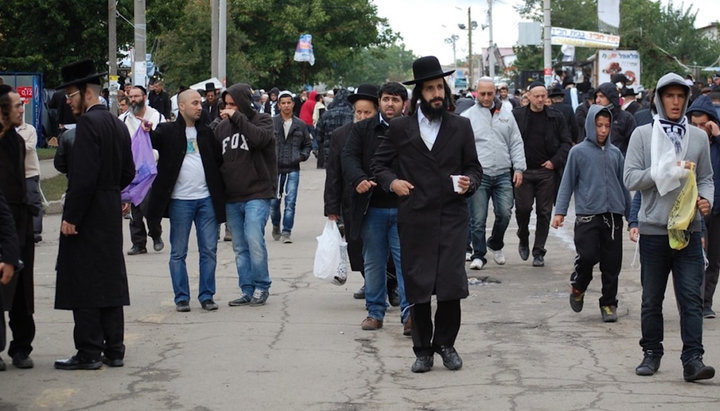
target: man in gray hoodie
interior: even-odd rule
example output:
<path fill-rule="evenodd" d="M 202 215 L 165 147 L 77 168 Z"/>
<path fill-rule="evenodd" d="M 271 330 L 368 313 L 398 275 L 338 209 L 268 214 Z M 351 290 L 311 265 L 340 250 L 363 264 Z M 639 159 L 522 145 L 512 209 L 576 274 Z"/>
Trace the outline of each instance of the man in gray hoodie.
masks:
<path fill-rule="evenodd" d="M 701 244 L 701 216 L 710 213 L 714 193 L 713 174 L 707 135 L 697 128 L 688 126 L 685 116 L 691 91 L 681 76 L 669 72 L 658 81 L 655 98 L 656 114 L 652 123 L 636 128 L 629 142 L 625 163 L 623 180 L 628 189 L 641 191 L 642 201 L 638 217 L 639 223 L 642 296 L 641 319 L 642 336 L 640 344 L 644 352 L 644 359 L 636 369 L 636 375 L 653 375 L 659 368 L 663 351 L 663 301 L 669 274 L 672 269 L 675 295 L 679 306 L 681 335 L 683 345 L 681 357 L 686 381 L 714 378 L 715 369 L 703 364 L 702 330 L 703 326 L 701 288 L 704 272 L 704 265 Z M 688 241 L 686 246 L 671 248 L 667 228 L 669 215 L 686 182 L 689 170 L 696 169 L 698 193 L 695 216 L 684 233 Z"/>
<path fill-rule="evenodd" d="M 586 139 L 574 146 L 570 151 L 556 200 L 556 210 L 551 226 L 556 229 L 562 226 L 568 209 L 571 195 L 575 195 L 575 212 L 574 241 L 577 254 L 571 279 L 570 306 L 576 313 L 582 310 L 586 290 L 591 280 L 594 265 L 599 263 L 602 277 L 602 295 L 599 302 L 602 319 L 606 322 L 617 322 L 617 298 L 618 281 L 622 260 L 622 216 L 628 216 L 630 204 L 630 196 L 623 184 L 623 165 L 624 159 L 620 150 L 610 143 L 612 116 L 610 110 L 600 105 L 591 105 L 585 123 Z"/>

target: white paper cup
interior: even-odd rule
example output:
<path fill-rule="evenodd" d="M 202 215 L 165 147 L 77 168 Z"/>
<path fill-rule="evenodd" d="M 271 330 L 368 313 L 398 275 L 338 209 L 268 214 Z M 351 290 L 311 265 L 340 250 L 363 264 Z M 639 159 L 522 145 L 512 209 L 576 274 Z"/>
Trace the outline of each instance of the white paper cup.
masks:
<path fill-rule="evenodd" d="M 460 193 L 461 191 L 461 189 L 459 185 L 459 180 L 461 176 L 462 175 L 452 175 L 450 176 L 452 180 L 453 186 L 455 192 Z"/>

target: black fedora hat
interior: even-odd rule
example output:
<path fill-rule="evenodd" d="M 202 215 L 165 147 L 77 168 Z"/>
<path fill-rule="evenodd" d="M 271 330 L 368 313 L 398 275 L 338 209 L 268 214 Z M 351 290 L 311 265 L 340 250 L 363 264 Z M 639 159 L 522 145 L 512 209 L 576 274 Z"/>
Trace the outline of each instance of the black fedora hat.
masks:
<path fill-rule="evenodd" d="M 622 97 L 631 96 L 635 96 L 639 94 L 635 91 L 633 87 L 629 87 L 623 86 L 623 87 L 621 90 L 621 95 Z"/>
<path fill-rule="evenodd" d="M 415 79 L 403 82 L 404 85 L 409 85 L 414 84 L 428 80 L 444 77 L 454 73 L 455 69 L 445 72 L 444 73 L 438 59 L 434 56 L 426 56 L 416 59 L 413 63 L 413 75 Z"/>
<path fill-rule="evenodd" d="M 101 73 L 97 73 L 93 60 L 88 59 L 77 62 L 61 67 L 61 75 L 63 80 L 62 84 L 56 87 L 56 89 L 63 89 L 69 86 L 74 85 L 92 83 L 97 84 L 101 84 L 101 78 L 108 74 L 107 72 Z"/>
<path fill-rule="evenodd" d="M 548 97 L 552 98 L 553 97 L 560 97 L 560 96 L 564 97 L 565 95 L 564 91 L 562 88 L 558 87 L 551 87 L 548 92 Z"/>
<path fill-rule="evenodd" d="M 205 92 L 212 91 L 216 91 L 217 88 L 216 87 L 214 83 L 215 82 L 206 82 L 205 85 Z"/>
<path fill-rule="evenodd" d="M 347 99 L 351 104 L 355 104 L 355 102 L 361 99 L 372 101 L 376 104 L 378 103 L 378 94 L 379 90 L 378 86 L 371 84 L 362 84 L 357 87 L 354 94 L 351 94 Z"/>

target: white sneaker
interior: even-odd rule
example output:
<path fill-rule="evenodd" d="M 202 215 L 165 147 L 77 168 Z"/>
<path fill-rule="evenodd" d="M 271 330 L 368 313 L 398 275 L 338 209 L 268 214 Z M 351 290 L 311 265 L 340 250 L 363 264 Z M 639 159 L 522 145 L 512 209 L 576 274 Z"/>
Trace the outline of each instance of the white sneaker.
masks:
<path fill-rule="evenodd" d="M 480 270 L 483 268 L 485 264 L 482 259 L 476 258 L 477 259 L 473 259 L 470 265 L 470 269 L 479 270 Z"/>
<path fill-rule="evenodd" d="M 503 265 L 507 262 L 506 261 L 504 254 L 502 250 L 496 250 L 488 249 L 492 252 L 494 261 L 499 265 Z"/>
<path fill-rule="evenodd" d="M 470 252 L 466 252 L 465 258 L 466 256 L 466 261 L 471 261 L 472 259 L 472 253 Z"/>

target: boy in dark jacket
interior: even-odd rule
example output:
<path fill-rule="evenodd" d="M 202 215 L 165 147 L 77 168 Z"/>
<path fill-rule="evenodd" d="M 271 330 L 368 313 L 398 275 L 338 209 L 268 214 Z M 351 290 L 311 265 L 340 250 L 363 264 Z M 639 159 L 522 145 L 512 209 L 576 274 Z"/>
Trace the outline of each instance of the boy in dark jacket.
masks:
<path fill-rule="evenodd" d="M 572 148 L 569 154 L 557 197 L 555 214 L 551 226 L 556 229 L 562 226 L 569 204 L 570 198 L 574 192 L 576 219 L 574 233 L 574 240 L 577 254 L 571 280 L 570 305 L 574 312 L 582 311 L 585 292 L 592 278 L 593 266 L 599 262 L 602 275 L 602 295 L 600 299 L 600 308 L 603 322 L 617 322 L 617 288 L 622 259 L 622 215 L 628 216 L 631 198 L 622 181 L 624 159 L 620 150 L 609 142 L 612 119 L 611 113 L 607 108 L 597 105 L 591 105 L 585 123 L 586 139 Z"/>
<path fill-rule="evenodd" d="M 303 121 L 293 115 L 294 100 L 290 91 L 284 91 L 279 94 L 278 103 L 280 115 L 273 117 L 273 124 L 277 149 L 278 179 L 277 191 L 271 202 L 271 219 L 273 227 L 272 235 L 275 242 L 282 239 L 282 243 L 291 243 L 291 233 L 294 223 L 294 218 L 300 170 L 300 162 L 308 160 L 311 150 L 311 141 L 307 126 Z M 282 232 L 280 225 L 281 221 L 280 204 L 283 194 L 285 195 L 285 203 L 282 221 Z"/>

